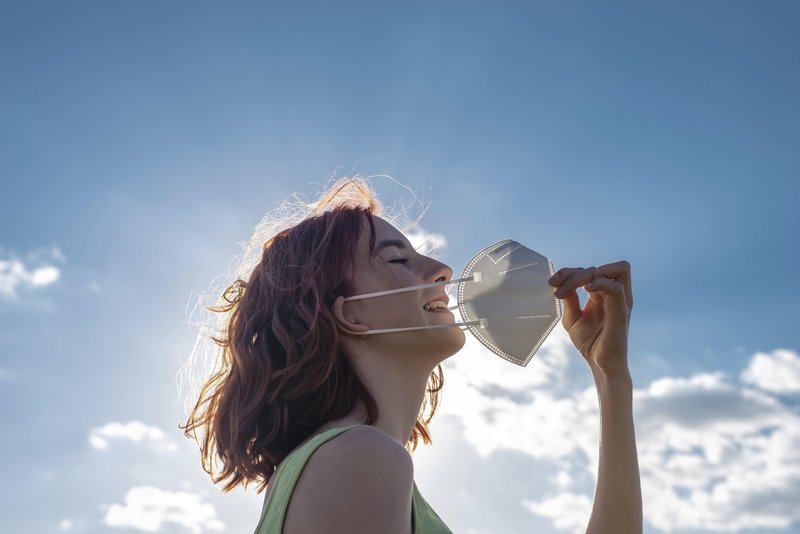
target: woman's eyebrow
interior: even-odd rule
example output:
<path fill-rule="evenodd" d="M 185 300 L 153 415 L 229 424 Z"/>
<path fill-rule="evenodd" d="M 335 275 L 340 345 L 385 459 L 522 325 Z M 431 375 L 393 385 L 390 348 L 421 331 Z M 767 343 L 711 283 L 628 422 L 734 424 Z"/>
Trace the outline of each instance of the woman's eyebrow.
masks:
<path fill-rule="evenodd" d="M 388 239 L 380 242 L 376 247 L 376 251 L 380 251 L 384 248 L 391 246 L 395 246 L 401 249 L 406 249 L 406 244 L 402 240 L 394 239 Z"/>

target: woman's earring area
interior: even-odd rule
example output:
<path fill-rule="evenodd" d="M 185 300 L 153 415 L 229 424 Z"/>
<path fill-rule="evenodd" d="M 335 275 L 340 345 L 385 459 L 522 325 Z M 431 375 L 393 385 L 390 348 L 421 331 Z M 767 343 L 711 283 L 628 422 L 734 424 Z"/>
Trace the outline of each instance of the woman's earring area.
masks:
<path fill-rule="evenodd" d="M 351 321 L 344 316 L 343 306 L 345 301 L 343 296 L 338 296 L 333 303 L 333 313 L 339 328 L 345 332 L 355 334 L 366 332 L 369 330 L 369 327 L 363 324 Z"/>

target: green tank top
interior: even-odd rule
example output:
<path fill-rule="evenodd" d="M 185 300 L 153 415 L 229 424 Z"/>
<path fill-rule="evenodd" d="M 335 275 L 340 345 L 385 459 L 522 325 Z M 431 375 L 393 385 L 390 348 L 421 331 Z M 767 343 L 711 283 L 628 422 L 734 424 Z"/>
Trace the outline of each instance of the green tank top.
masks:
<path fill-rule="evenodd" d="M 360 425 L 356 424 L 348 426 L 330 429 L 312 438 L 306 443 L 291 452 L 282 462 L 277 471 L 273 474 L 272 489 L 263 509 L 260 520 L 253 534 L 281 534 L 291 495 L 306 463 L 316 449 L 324 443 L 349 429 Z M 412 492 L 412 534 L 451 534 L 453 533 L 423 498 L 414 481 Z"/>

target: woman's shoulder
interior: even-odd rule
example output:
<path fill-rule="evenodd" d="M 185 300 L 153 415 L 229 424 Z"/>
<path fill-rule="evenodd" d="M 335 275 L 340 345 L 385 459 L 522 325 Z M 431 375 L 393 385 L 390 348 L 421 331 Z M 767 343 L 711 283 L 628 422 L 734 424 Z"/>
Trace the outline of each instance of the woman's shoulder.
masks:
<path fill-rule="evenodd" d="M 407 521 L 411 513 L 411 496 L 413 481 L 413 461 L 404 446 L 391 436 L 369 425 L 358 425 L 345 431 L 320 445 L 309 458 L 292 493 L 284 525 L 286 532 L 298 531 L 318 525 L 339 525 L 345 532 L 354 517 L 382 528 L 396 521 Z"/>
<path fill-rule="evenodd" d="M 319 447 L 319 451 L 326 447 L 326 450 L 333 451 L 344 454 L 376 449 L 385 453 L 400 456 L 410 457 L 404 445 L 388 434 L 370 425 L 362 424 L 353 426 L 340 434 L 329 440 Z"/>
<path fill-rule="evenodd" d="M 307 475 L 308 479 L 317 479 L 326 477 L 335 478 L 369 473 L 374 471 L 402 479 L 408 477 L 409 483 L 413 480 L 413 462 L 410 455 L 404 446 L 393 437 L 370 425 L 359 425 L 348 429 L 317 447 L 307 462 L 300 480 Z"/>

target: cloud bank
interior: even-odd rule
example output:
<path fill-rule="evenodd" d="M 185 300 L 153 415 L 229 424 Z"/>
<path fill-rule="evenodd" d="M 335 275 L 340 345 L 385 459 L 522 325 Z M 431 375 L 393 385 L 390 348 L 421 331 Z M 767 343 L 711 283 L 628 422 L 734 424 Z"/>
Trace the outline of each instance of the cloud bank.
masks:
<path fill-rule="evenodd" d="M 446 361 L 442 403 L 432 427 L 436 447 L 445 449 L 433 454 L 423 450 L 415 454 L 419 480 L 429 480 L 424 488 L 452 529 L 473 532 L 512 532 L 522 524 L 535 525 L 544 518 L 551 532 L 583 532 L 588 521 L 598 464 L 599 411 L 596 392 L 588 368 L 571 344 L 563 327 L 559 324 L 526 369 L 507 364 L 469 336 L 464 350 Z M 800 517 L 800 418 L 790 396 L 800 391 L 800 359 L 796 351 L 783 348 L 754 354 L 738 379 L 719 372 L 701 373 L 686 377 L 663 377 L 634 390 L 634 415 L 641 477 L 646 531 L 703 530 L 711 532 L 736 532 L 748 529 L 790 528 Z M 480 472 L 474 480 L 467 475 L 454 484 L 471 486 L 470 495 L 444 494 L 453 487 L 441 487 L 445 469 Z M 481 513 L 493 512 L 494 524 L 465 511 L 465 501 L 488 503 Z M 521 467 L 503 476 L 501 464 L 512 454 Z M 470 452 L 446 451 L 456 439 L 462 439 Z M 518 515 L 520 509 L 530 515 L 527 520 Z M 442 432 L 448 437 L 435 441 Z M 434 465 L 440 458 L 444 466 Z"/>
<path fill-rule="evenodd" d="M 132 421 L 127 423 L 111 422 L 99 427 L 91 428 L 87 440 L 92 448 L 100 450 L 109 449 L 111 441 L 128 441 L 145 444 L 157 452 L 173 452 L 177 450 L 177 444 L 166 438 L 163 431 L 156 427 L 147 425 L 139 421 Z"/>
<path fill-rule="evenodd" d="M 124 503 L 100 507 L 106 509 L 104 524 L 113 527 L 127 527 L 147 532 L 158 532 L 164 523 L 173 523 L 184 527 L 195 534 L 199 534 L 205 531 L 224 531 L 226 526 L 217 518 L 213 505 L 203 501 L 199 495 L 183 491 L 174 492 L 166 491 L 150 486 L 131 487 L 125 496 Z"/>

